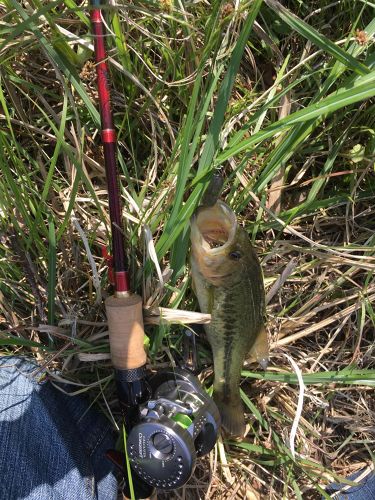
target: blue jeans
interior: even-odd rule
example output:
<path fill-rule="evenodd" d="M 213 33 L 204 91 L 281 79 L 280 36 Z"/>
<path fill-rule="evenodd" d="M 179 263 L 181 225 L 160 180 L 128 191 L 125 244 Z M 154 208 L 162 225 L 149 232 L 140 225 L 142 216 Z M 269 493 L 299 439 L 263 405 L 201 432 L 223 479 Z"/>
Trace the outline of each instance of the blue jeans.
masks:
<path fill-rule="evenodd" d="M 34 363 L 23 358 L 13 357 L 0 357 L 0 500 L 93 500 L 117 500 L 117 484 L 112 465 L 104 456 L 106 450 L 115 447 L 115 436 L 111 427 L 101 414 L 92 409 L 84 398 L 77 396 L 68 396 L 55 388 L 47 381 L 39 383 L 33 378 L 32 373 L 37 367 Z M 375 500 L 375 475 L 369 475 L 359 487 L 353 487 L 335 498 L 342 500 Z M 327 490 L 330 494 L 340 489 L 343 485 L 331 485 Z"/>
<path fill-rule="evenodd" d="M 83 397 L 66 395 L 54 387 L 48 380 L 39 384 L 31 374 L 37 368 L 34 363 L 18 357 L 0 357 L 0 500 L 58 500 L 115 500 L 117 496 L 117 482 L 112 465 L 105 457 L 105 451 L 115 446 L 115 435 L 108 421 L 93 409 L 89 409 L 89 404 Z"/>
<path fill-rule="evenodd" d="M 335 500 L 375 500 L 375 475 L 372 473 L 370 473 L 360 481 L 358 486 L 353 486 L 349 488 L 349 489 L 339 493 L 336 493 Z M 327 490 L 330 495 L 340 490 L 346 485 L 340 484 L 335 483 L 328 486 Z M 349 477 L 350 480 L 355 481 L 362 471 L 356 473 Z"/>

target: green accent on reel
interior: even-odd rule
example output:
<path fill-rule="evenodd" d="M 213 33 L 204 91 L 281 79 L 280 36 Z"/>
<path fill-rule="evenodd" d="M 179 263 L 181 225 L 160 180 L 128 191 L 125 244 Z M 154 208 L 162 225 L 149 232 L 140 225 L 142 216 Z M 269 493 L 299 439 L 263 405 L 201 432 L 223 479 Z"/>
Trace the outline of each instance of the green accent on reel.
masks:
<path fill-rule="evenodd" d="M 186 429 L 192 424 L 192 420 L 188 415 L 182 414 L 177 414 L 171 418 L 177 423 L 183 428 Z"/>

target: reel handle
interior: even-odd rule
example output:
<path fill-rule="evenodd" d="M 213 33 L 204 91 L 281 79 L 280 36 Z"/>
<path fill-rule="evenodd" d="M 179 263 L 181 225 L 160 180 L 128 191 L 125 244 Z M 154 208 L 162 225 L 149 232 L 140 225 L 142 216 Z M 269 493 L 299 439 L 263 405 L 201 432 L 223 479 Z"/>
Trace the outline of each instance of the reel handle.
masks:
<path fill-rule="evenodd" d="M 113 365 L 118 370 L 130 370 L 140 368 L 146 364 L 146 354 L 144 348 L 144 328 L 143 323 L 142 300 L 138 295 L 127 292 L 108 297 L 105 302 L 108 324 L 111 355 Z"/>

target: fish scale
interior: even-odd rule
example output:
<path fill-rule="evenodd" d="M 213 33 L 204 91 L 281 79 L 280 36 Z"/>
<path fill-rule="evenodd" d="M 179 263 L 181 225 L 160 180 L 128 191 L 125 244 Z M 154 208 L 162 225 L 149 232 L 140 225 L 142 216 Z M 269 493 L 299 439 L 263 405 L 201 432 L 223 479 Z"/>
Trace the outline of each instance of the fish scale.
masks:
<path fill-rule="evenodd" d="M 202 312 L 211 314 L 211 323 L 205 327 L 212 350 L 214 363 L 214 398 L 220 410 L 223 428 L 231 435 L 241 437 L 246 429 L 239 389 L 243 362 L 250 353 L 259 361 L 268 357 L 268 344 L 264 326 L 265 312 L 265 301 L 262 271 L 256 254 L 245 230 L 238 226 L 233 213 L 230 208 L 220 200 L 214 206 L 200 207 L 192 219 L 191 224 L 192 258 L 191 256 L 193 285 Z M 220 245 L 213 245 L 217 233 L 221 235 Z M 228 234 L 227 241 L 223 241 L 223 234 Z M 235 226 L 235 231 L 231 230 L 231 224 Z"/>
<path fill-rule="evenodd" d="M 216 371 L 222 372 L 224 380 L 230 380 L 230 369 L 235 362 L 238 366 L 238 359 L 232 359 L 233 347 L 237 347 L 236 351 L 242 348 L 243 356 L 247 355 L 255 339 L 253 335 L 246 335 L 246 325 L 255 324 L 255 312 L 253 307 L 243 307 L 243 315 L 233 313 L 238 310 L 232 298 L 236 293 L 239 287 L 238 294 L 240 299 L 249 295 L 242 293 L 242 283 L 240 282 L 230 289 L 222 289 L 215 290 L 218 304 L 222 304 L 216 317 L 214 315 L 211 325 L 207 328 L 208 338 L 213 349 L 220 348 L 224 343 L 224 359 L 223 368 Z"/>

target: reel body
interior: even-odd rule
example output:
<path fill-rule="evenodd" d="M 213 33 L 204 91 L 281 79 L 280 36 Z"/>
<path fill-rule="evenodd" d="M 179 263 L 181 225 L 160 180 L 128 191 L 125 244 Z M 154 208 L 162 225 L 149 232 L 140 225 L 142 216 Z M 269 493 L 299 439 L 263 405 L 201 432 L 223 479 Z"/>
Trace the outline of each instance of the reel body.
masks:
<path fill-rule="evenodd" d="M 165 490 L 175 489 L 180 487 L 187 482 L 194 470 L 197 457 L 202 456 L 210 452 L 215 444 L 220 426 L 220 419 L 219 412 L 214 402 L 203 389 L 197 378 L 185 370 L 176 368 L 160 372 L 149 379 L 152 395 L 152 399 L 142 406 L 140 421 L 130 431 L 127 442 L 127 451 L 133 471 L 146 483 L 157 488 Z"/>

